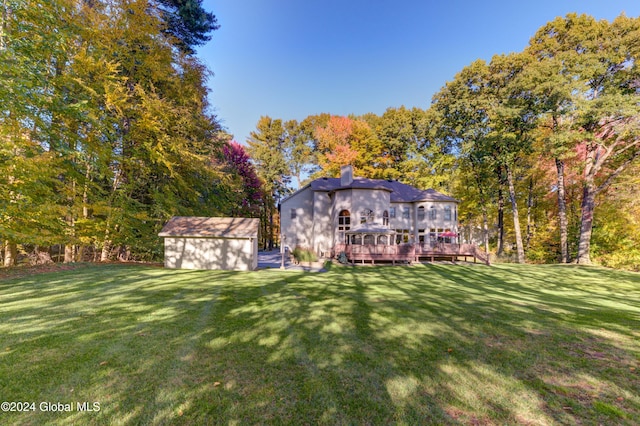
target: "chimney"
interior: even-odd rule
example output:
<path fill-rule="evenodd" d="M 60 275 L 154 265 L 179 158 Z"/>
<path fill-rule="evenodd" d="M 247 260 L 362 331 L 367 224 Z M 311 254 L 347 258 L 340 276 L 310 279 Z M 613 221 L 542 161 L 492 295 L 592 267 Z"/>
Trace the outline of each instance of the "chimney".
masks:
<path fill-rule="evenodd" d="M 340 183 L 342 187 L 350 186 L 353 182 L 353 169 L 351 165 L 343 165 L 345 166 L 341 166 L 341 176 Z"/>

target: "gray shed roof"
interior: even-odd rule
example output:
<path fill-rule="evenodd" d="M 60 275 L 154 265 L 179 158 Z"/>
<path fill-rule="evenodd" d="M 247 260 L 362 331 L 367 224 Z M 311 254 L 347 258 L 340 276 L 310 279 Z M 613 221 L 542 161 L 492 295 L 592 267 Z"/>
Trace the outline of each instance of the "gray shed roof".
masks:
<path fill-rule="evenodd" d="M 380 189 L 390 191 L 390 202 L 397 202 L 437 201 L 454 202 L 459 202 L 454 198 L 450 197 L 432 189 L 422 190 L 395 180 L 373 179 L 355 177 L 350 185 L 346 186 L 341 186 L 341 178 L 322 178 L 316 179 L 309 184 L 312 190 L 317 191 L 325 191 L 329 192 L 347 189 Z"/>
<path fill-rule="evenodd" d="M 168 221 L 158 235 L 161 237 L 177 237 L 230 238 L 257 238 L 259 226 L 259 219 L 255 218 L 204 217 L 193 217 L 175 216 Z"/>

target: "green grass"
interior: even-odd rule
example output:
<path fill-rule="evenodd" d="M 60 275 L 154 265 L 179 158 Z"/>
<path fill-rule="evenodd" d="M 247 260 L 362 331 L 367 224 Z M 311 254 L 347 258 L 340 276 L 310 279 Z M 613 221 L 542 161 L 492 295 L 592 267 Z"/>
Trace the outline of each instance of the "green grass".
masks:
<path fill-rule="evenodd" d="M 75 269 L 0 279 L 0 400 L 73 404 L 73 412 L 0 412 L 0 424 L 400 424 L 635 424 L 640 417 L 640 274 L 574 266 L 474 265 L 436 265 L 363 267 L 333 266 L 324 274 L 271 270 L 252 272 L 174 271 L 155 267 L 112 265 L 81 265 Z M 99 402 L 99 412 L 77 412 L 76 402 Z"/>

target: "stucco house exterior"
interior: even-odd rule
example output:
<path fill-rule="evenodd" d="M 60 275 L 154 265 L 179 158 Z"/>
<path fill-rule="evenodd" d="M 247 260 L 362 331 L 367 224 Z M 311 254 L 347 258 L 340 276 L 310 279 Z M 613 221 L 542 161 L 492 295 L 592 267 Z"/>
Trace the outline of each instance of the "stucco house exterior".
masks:
<path fill-rule="evenodd" d="M 193 269 L 254 270 L 258 268 L 258 239 L 259 219 L 247 218 L 207 217 L 190 217 L 176 216 L 169 220 L 158 235 L 164 239 L 165 263 L 166 268 Z"/>
<path fill-rule="evenodd" d="M 431 189 L 421 190 L 396 180 L 365 179 L 353 176 L 352 166 L 342 166 L 340 178 L 322 178 L 314 180 L 282 201 L 280 205 L 281 232 L 284 239 L 283 244 L 289 248 L 302 247 L 312 250 L 321 256 L 332 256 L 345 245 L 393 246 L 408 244 L 432 247 L 439 243 L 457 243 L 458 227 L 458 200 Z"/>

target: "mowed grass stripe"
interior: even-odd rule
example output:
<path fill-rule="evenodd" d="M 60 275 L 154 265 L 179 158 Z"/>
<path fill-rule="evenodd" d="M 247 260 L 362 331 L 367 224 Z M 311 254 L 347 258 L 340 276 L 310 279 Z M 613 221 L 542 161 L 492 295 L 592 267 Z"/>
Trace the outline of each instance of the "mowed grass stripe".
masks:
<path fill-rule="evenodd" d="M 406 267 L 333 267 L 323 275 L 288 271 L 225 272 L 165 270 L 161 268 L 126 265 L 80 265 L 77 269 L 0 280 L 0 390 L 3 400 L 68 401 L 100 401 L 98 413 L 2 413 L 1 423 L 14 424 L 261 424 L 633 424 L 640 415 L 640 275 L 609 270 L 562 265 L 421 265 Z"/>

